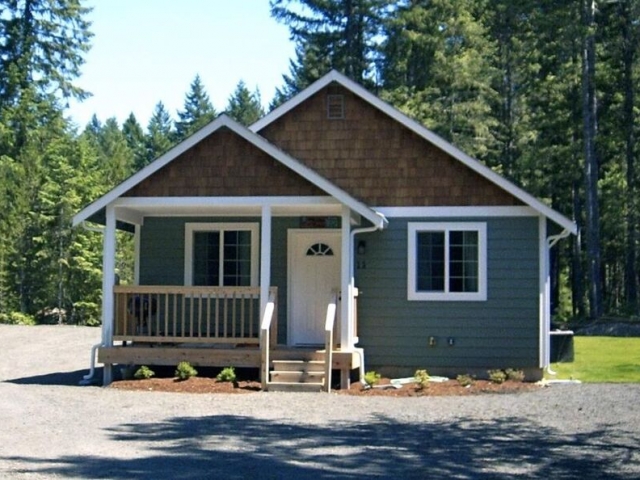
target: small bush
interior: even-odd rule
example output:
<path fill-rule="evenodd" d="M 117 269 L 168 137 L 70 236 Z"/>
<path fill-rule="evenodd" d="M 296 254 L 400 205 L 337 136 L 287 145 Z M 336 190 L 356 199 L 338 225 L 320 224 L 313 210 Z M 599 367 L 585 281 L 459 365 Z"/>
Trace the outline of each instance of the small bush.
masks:
<path fill-rule="evenodd" d="M 8 314 L 0 314 L 0 323 L 6 324 L 19 325 L 35 325 L 36 323 L 35 319 L 33 316 L 19 312 L 12 312 Z"/>
<path fill-rule="evenodd" d="M 216 380 L 220 382 L 230 382 L 235 383 L 237 378 L 236 375 L 235 371 L 233 367 L 226 367 L 228 368 L 224 368 L 216 377 Z"/>
<path fill-rule="evenodd" d="M 457 382 L 463 387 L 465 387 L 472 386 L 475 382 L 475 381 L 474 377 L 468 374 L 461 374 L 456 377 Z"/>
<path fill-rule="evenodd" d="M 504 383 L 507 378 L 507 377 L 506 373 L 502 370 L 497 369 L 495 370 L 490 370 L 487 372 L 489 376 L 489 380 L 494 383 L 499 384 L 500 384 Z"/>
<path fill-rule="evenodd" d="M 417 384 L 417 389 L 422 390 L 428 387 L 429 383 L 430 377 L 426 370 L 422 369 L 420 369 L 415 371 L 414 377 Z"/>
<path fill-rule="evenodd" d="M 138 369 L 134 374 L 134 378 L 139 379 L 148 379 L 154 376 L 155 376 L 155 372 L 153 371 L 148 367 L 143 365 L 144 366 L 139 367 Z"/>
<path fill-rule="evenodd" d="M 518 382 L 523 382 L 525 378 L 524 370 L 508 369 L 505 372 L 508 380 Z"/>
<path fill-rule="evenodd" d="M 176 368 L 175 375 L 181 380 L 186 380 L 192 377 L 197 376 L 198 372 L 189 362 L 183 361 L 178 364 Z"/>
<path fill-rule="evenodd" d="M 364 378 L 365 383 L 370 387 L 379 383 L 381 376 L 380 374 L 374 371 L 370 371 L 365 373 Z"/>

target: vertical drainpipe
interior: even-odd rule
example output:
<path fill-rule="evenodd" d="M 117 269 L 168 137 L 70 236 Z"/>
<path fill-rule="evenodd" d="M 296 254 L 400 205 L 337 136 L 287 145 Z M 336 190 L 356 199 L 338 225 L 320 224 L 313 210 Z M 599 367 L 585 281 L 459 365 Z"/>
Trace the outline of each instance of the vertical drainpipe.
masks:
<path fill-rule="evenodd" d="M 114 302 L 115 264 L 116 238 L 116 225 L 115 210 L 113 205 L 107 205 L 106 210 L 106 222 L 103 240 L 103 283 L 102 288 L 103 292 L 102 301 L 102 343 L 105 347 L 109 347 L 113 346 Z M 105 386 L 111 383 L 112 379 L 112 364 L 104 364 L 103 383 Z"/>
<path fill-rule="evenodd" d="M 267 205 L 262 206 L 261 227 L 260 258 L 260 318 L 262 319 L 264 315 L 268 301 L 269 293 L 271 269 L 271 240 L 272 220 L 271 207 Z M 271 321 L 277 321 L 276 318 Z"/>

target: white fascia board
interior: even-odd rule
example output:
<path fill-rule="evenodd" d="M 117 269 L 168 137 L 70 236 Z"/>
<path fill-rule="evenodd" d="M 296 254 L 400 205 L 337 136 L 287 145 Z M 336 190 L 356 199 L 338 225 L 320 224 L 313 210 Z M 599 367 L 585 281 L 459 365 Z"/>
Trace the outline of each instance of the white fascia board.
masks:
<path fill-rule="evenodd" d="M 501 188 L 573 234 L 577 234 L 577 224 L 546 205 L 539 200 L 460 150 L 456 147 L 391 105 L 383 101 L 352 80 L 334 70 L 315 82 L 299 94 L 277 108 L 250 127 L 252 131 L 257 132 L 285 114 L 332 82 L 336 82 L 418 135 Z"/>
<path fill-rule="evenodd" d="M 127 208 L 119 208 L 115 208 L 116 219 L 134 225 L 143 225 L 144 221 L 144 216 L 137 212 Z"/>
<path fill-rule="evenodd" d="M 375 207 L 375 210 L 389 218 L 420 218 L 424 217 L 433 218 L 476 217 L 485 217 L 489 218 L 494 217 L 536 217 L 541 214 L 531 207 L 527 206 L 466 206 L 464 207 Z"/>
<path fill-rule="evenodd" d="M 234 206 L 254 206 L 259 207 L 267 205 L 272 206 L 319 205 L 336 205 L 340 203 L 332 197 L 317 197 L 311 196 L 293 197 L 276 196 L 272 197 L 266 196 L 260 196 L 256 197 L 123 197 L 118 199 L 113 202 L 116 207 L 160 207 L 164 206 L 189 207 Z"/>

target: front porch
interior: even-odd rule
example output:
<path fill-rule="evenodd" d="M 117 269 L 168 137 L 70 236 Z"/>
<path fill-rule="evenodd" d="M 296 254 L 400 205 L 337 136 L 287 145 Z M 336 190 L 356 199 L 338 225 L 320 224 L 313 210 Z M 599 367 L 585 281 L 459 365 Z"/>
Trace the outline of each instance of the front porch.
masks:
<path fill-rule="evenodd" d="M 340 339 L 340 295 L 335 291 L 327 301 L 324 323 L 324 344 L 293 346 L 278 343 L 277 320 L 277 287 L 270 287 L 264 315 L 260 316 L 261 291 L 259 287 L 117 286 L 113 287 L 114 297 L 113 344 L 98 348 L 98 361 L 107 365 L 175 365 L 184 360 L 195 366 L 222 367 L 230 366 L 260 369 L 263 389 L 329 390 L 331 386 L 331 370 L 341 371 L 341 387 L 347 388 L 351 370 L 361 367 L 362 352 L 357 349 L 344 350 L 333 338 Z"/>

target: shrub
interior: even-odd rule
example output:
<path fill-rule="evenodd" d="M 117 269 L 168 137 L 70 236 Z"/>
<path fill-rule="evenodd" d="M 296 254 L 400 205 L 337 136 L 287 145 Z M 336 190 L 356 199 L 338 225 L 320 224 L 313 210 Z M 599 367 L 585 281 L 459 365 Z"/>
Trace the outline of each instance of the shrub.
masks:
<path fill-rule="evenodd" d="M 226 367 L 228 368 L 224 368 L 216 377 L 216 380 L 220 382 L 231 382 L 235 383 L 236 381 L 236 375 L 235 371 L 233 367 Z"/>
<path fill-rule="evenodd" d="M 148 367 L 143 365 L 144 366 L 139 367 L 138 369 L 134 374 L 134 378 L 139 379 L 148 379 L 154 376 L 155 376 L 155 372 L 153 371 Z"/>
<path fill-rule="evenodd" d="M 467 387 L 472 385 L 476 382 L 475 381 L 474 377 L 468 374 L 461 374 L 456 377 L 457 382 L 463 387 Z"/>
<path fill-rule="evenodd" d="M 8 314 L 0 314 L 0 323 L 6 324 L 19 325 L 35 325 L 36 323 L 35 319 L 33 316 L 19 312 L 12 312 Z"/>
<path fill-rule="evenodd" d="M 365 373 L 364 378 L 365 383 L 370 387 L 378 383 L 379 383 L 381 376 L 380 374 L 374 371 L 370 371 Z"/>
<path fill-rule="evenodd" d="M 508 380 L 518 382 L 523 382 L 525 378 L 524 370 L 508 369 L 505 372 Z"/>
<path fill-rule="evenodd" d="M 180 380 L 186 380 L 192 377 L 197 376 L 198 372 L 189 362 L 183 361 L 178 364 L 176 369 L 175 374 Z"/>
<path fill-rule="evenodd" d="M 422 390 L 428 387 L 429 383 L 430 377 L 426 370 L 422 369 L 420 369 L 415 371 L 414 377 L 417 384 L 418 390 Z"/>
<path fill-rule="evenodd" d="M 500 384 L 504 383 L 507 378 L 507 377 L 506 373 L 502 370 L 497 369 L 495 370 L 490 370 L 487 372 L 489 376 L 489 380 L 494 383 L 499 384 Z"/>

